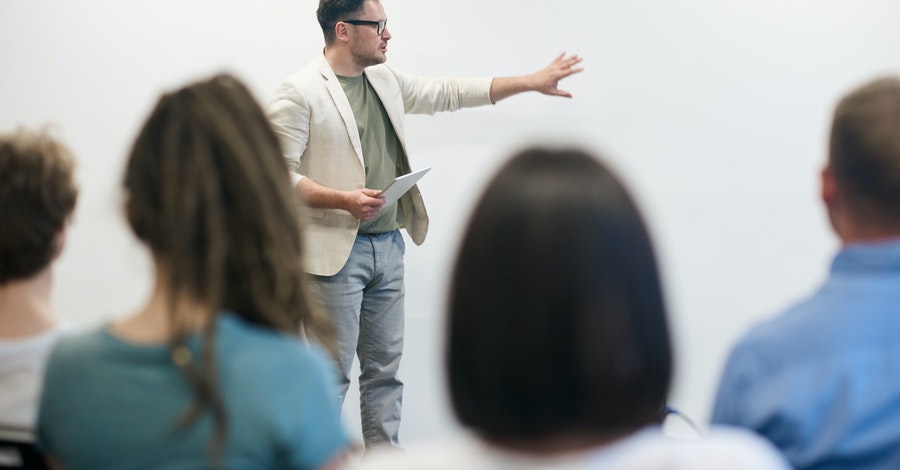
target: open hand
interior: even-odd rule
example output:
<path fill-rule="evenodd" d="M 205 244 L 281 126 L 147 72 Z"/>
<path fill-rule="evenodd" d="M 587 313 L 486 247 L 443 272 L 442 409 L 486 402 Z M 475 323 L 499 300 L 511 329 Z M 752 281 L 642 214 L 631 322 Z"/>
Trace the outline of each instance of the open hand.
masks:
<path fill-rule="evenodd" d="M 576 66 L 583 61 L 582 57 L 575 55 L 566 56 L 566 53 L 560 53 L 549 65 L 533 74 L 529 77 L 532 82 L 531 86 L 533 90 L 538 91 L 546 95 L 559 96 L 571 98 L 572 93 L 558 89 L 558 82 L 562 79 L 584 70 L 584 68 Z"/>

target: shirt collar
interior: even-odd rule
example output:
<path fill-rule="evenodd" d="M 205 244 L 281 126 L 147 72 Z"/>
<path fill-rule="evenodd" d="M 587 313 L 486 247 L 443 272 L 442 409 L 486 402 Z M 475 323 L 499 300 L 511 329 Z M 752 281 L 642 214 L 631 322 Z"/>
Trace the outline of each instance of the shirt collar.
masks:
<path fill-rule="evenodd" d="M 847 245 L 838 252 L 832 264 L 832 272 L 859 271 L 900 271 L 900 238 L 887 241 L 872 243 L 863 243 Z"/>

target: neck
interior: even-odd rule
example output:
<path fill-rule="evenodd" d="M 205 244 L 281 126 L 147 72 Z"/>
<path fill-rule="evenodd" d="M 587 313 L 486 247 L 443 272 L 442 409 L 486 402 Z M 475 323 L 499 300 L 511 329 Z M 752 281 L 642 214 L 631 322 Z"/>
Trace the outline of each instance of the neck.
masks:
<path fill-rule="evenodd" d="M 325 57 L 335 74 L 348 77 L 356 77 L 361 76 L 365 68 L 360 66 L 353 60 L 352 56 L 343 49 L 335 46 L 326 46 L 324 52 Z"/>
<path fill-rule="evenodd" d="M 28 279 L 10 282 L 0 287 L 0 338 L 7 339 L 23 338 L 36 335 L 49 330 L 59 323 L 53 313 L 51 298 L 52 284 L 52 271 L 50 267 Z"/>
<path fill-rule="evenodd" d="M 840 237 L 842 246 L 847 246 L 861 244 L 872 244 L 885 243 L 895 241 L 900 241 L 900 234 L 892 234 L 894 235 L 869 236 Z"/>
<path fill-rule="evenodd" d="M 894 226 L 894 224 L 867 222 L 858 218 L 851 218 L 845 217 L 842 219 L 838 219 L 838 223 L 834 224 L 835 230 L 841 241 L 842 245 L 865 244 L 886 242 L 900 239 L 900 227 Z"/>
<path fill-rule="evenodd" d="M 173 300 L 168 284 L 158 270 L 153 291 L 150 297 L 144 306 L 134 314 L 124 319 L 111 323 L 110 330 L 117 336 L 133 343 L 148 344 L 166 342 L 174 337 L 178 332 L 192 332 L 202 330 L 209 320 L 208 309 L 204 308 L 200 303 L 185 299 Z"/>
<path fill-rule="evenodd" d="M 855 203 L 844 196 L 830 172 L 826 169 L 823 173 L 823 198 L 830 224 L 843 245 L 864 244 L 884 242 L 900 239 L 900 220 L 890 212 L 879 209 L 871 204 L 861 203 Z"/>
<path fill-rule="evenodd" d="M 601 435 L 579 434 L 571 434 L 531 439 L 498 439 L 488 438 L 487 441 L 496 447 L 510 451 L 538 456 L 548 456 L 585 451 L 612 443 L 628 435 L 619 434 Z"/>

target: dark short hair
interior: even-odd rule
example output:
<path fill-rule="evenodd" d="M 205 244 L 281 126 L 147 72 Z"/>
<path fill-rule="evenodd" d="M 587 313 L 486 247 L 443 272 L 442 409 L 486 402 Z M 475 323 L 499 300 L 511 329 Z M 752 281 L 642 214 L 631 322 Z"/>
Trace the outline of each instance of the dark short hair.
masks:
<path fill-rule="evenodd" d="M 76 205 L 77 191 L 73 177 L 74 159 L 68 148 L 45 132 L 34 132 L 20 130 L 14 133 L 0 136 L 0 214 L 0 284 L 28 278 L 45 269 L 59 252 L 59 236 Z"/>
<path fill-rule="evenodd" d="M 636 207 L 622 183 L 601 162 L 582 150 L 530 148 L 516 155 L 501 168 L 482 195 L 466 229 L 452 276 L 446 358 L 453 406 L 461 422 L 491 440 L 538 439 L 562 435 L 620 435 L 654 422 L 659 424 L 670 382 L 672 365 L 670 339 L 656 261 L 647 230 Z"/>
<path fill-rule="evenodd" d="M 835 110 L 830 139 L 829 166 L 844 195 L 859 215 L 894 224 L 900 223 L 900 77 L 885 77 L 870 82 L 852 91 L 841 100 Z"/>
<path fill-rule="evenodd" d="M 365 0 L 320 0 L 317 12 L 317 19 L 322 29 L 326 44 L 331 44 L 335 39 L 335 25 L 340 21 L 353 18 L 364 8 Z"/>

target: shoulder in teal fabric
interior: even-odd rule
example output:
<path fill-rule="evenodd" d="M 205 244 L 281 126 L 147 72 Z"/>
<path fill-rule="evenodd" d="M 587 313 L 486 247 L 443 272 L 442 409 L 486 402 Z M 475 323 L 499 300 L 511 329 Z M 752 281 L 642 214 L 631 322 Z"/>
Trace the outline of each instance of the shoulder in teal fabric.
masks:
<path fill-rule="evenodd" d="M 124 342 L 102 329 L 61 341 L 49 359 L 38 419 L 38 444 L 70 469 L 127 468 L 209 468 L 208 447 L 213 426 L 211 415 L 205 415 L 192 426 L 179 428 L 176 421 L 192 402 L 191 390 L 170 360 L 167 345 L 135 345 Z M 232 314 L 223 315 L 217 326 L 218 383 L 228 414 L 229 431 L 223 455 L 224 468 L 260 469 L 267 468 L 314 469 L 327 462 L 347 446 L 349 440 L 341 425 L 333 371 L 323 353 L 298 339 L 247 324 Z M 199 338 L 193 337 L 189 346 L 199 351 Z"/>

